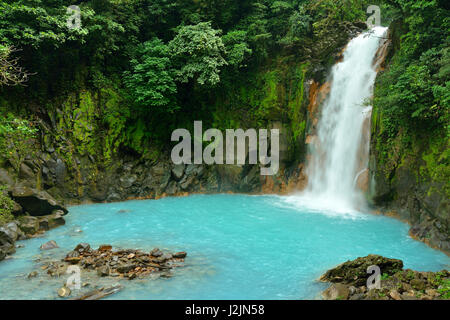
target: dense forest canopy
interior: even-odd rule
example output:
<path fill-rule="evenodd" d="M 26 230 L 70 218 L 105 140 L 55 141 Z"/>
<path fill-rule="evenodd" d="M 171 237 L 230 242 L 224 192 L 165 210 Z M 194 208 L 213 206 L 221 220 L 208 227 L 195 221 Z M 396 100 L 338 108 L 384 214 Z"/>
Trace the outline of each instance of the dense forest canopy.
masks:
<path fill-rule="evenodd" d="M 11 83 L 3 80 L 2 95 L 22 97 L 40 104 L 37 111 L 45 114 L 45 101 L 88 86 L 102 91 L 112 90 L 120 101 L 120 108 L 106 111 L 101 115 L 107 128 L 113 126 L 120 131 L 120 143 L 127 144 L 138 152 L 142 139 L 166 137 L 166 132 L 187 118 L 213 113 L 213 97 L 220 92 L 227 92 L 238 77 L 242 78 L 282 52 L 302 56 L 320 39 L 335 31 L 334 26 L 346 21 L 365 21 L 367 17 L 366 9 L 371 3 L 381 6 L 383 25 L 402 20 L 401 46 L 390 69 L 381 76 L 385 79 L 374 100 L 383 109 L 386 134 L 393 136 L 402 128 L 414 132 L 418 129 L 448 131 L 449 79 L 449 10 L 447 1 L 433 0 L 387 0 L 383 1 L 349 0 L 150 0 L 91 0 L 87 1 L 57 0 L 13 0 L 0 2 L 0 61 L 20 63 L 19 74 L 14 75 Z M 81 27 L 69 29 L 66 22 L 70 15 L 66 8 L 76 4 L 81 10 Z M 26 86 L 7 87 L 10 84 L 20 83 L 30 73 Z M 7 77 L 7 71 L 0 69 L 3 76 Z"/>

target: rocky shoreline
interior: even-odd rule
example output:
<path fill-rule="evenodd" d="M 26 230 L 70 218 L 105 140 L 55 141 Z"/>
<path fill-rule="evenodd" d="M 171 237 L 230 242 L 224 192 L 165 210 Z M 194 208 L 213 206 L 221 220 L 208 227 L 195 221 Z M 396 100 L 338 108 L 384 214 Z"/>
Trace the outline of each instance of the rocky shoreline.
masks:
<path fill-rule="evenodd" d="M 371 255 L 348 262 L 326 272 L 319 280 L 333 283 L 330 287 L 323 292 L 323 299 L 330 300 L 427 300 L 449 299 L 450 273 L 446 270 L 439 272 L 419 272 L 407 269 L 403 271 L 403 261 L 385 258 L 380 256 Z M 124 249 L 113 251 L 111 245 L 104 245 L 95 250 L 86 243 L 81 243 L 61 260 L 41 263 L 41 270 L 29 273 L 28 278 L 34 278 L 42 271 L 52 277 L 58 277 L 66 272 L 69 265 L 75 265 L 89 274 L 91 283 L 98 283 L 99 278 L 124 279 L 132 280 L 138 278 L 168 278 L 172 276 L 171 270 L 183 265 L 186 252 L 170 253 L 155 249 L 147 253 L 138 250 Z M 64 216 L 68 213 L 67 209 L 46 192 L 23 186 L 18 186 L 9 190 L 9 196 L 15 201 L 14 220 L 0 227 L 0 261 L 9 258 L 16 250 L 16 241 L 40 236 L 47 231 L 65 224 Z M 80 295 L 74 298 L 70 289 L 63 285 L 58 291 L 59 297 L 83 300 L 91 300 L 100 299 L 120 291 L 122 287 L 119 283 L 87 290 L 91 285 L 86 282 Z M 380 289 L 370 289 L 365 285 L 368 277 L 367 268 L 372 265 L 379 266 L 382 273 Z M 41 245 L 41 250 L 50 250 L 58 247 L 54 240 Z M 411 236 L 424 233 L 412 227 Z M 171 196 L 186 196 L 191 192 L 173 193 Z M 378 213 L 402 219 L 397 215 L 379 211 Z M 448 254 L 446 248 L 433 246 Z M 165 197 L 170 195 L 163 193 L 155 198 Z M 199 190 L 192 193 L 207 193 Z M 180 170 L 177 175 L 183 177 Z M 427 226 L 424 231 L 431 231 Z M 429 246 L 434 244 L 425 241 Z"/>
<path fill-rule="evenodd" d="M 88 243 L 80 243 L 62 259 L 58 260 L 54 260 L 38 261 L 40 267 L 28 275 L 28 278 L 42 277 L 49 276 L 53 278 L 58 278 L 71 272 L 68 271 L 78 270 L 80 277 L 79 287 L 74 289 L 77 284 L 67 282 L 57 291 L 58 297 L 65 298 L 71 297 L 76 292 L 79 296 L 72 299 L 87 300 L 99 299 L 119 291 L 124 287 L 117 283 L 105 287 L 101 286 L 94 289 L 90 289 L 92 284 L 99 285 L 101 277 L 116 281 L 124 280 L 170 278 L 174 276 L 173 269 L 183 267 L 187 252 L 164 252 L 157 248 L 147 252 L 141 250 L 131 249 L 121 249 L 113 250 L 112 245 L 100 245 L 98 249 L 92 249 Z M 49 241 L 41 246 L 41 250 L 50 250 L 58 247 L 54 241 Z"/>
<path fill-rule="evenodd" d="M 13 212 L 14 220 L 5 224 L 0 227 L 0 262 L 16 252 L 16 246 L 15 242 L 18 240 L 24 240 L 40 236 L 44 233 L 49 230 L 65 224 L 63 216 L 67 214 L 68 210 L 63 206 L 57 203 L 49 194 L 44 191 L 39 191 L 25 187 L 18 187 L 9 192 L 11 197 L 15 202 L 15 207 Z"/>
<path fill-rule="evenodd" d="M 437 272 L 420 272 L 409 269 L 403 269 L 403 261 L 396 259 L 391 259 L 376 255 L 370 255 L 366 257 L 361 257 L 351 261 L 348 261 L 334 268 L 329 270 L 318 279 L 323 282 L 330 282 L 331 286 L 322 292 L 323 300 L 450 300 L 450 271 L 444 270 Z M 370 288 L 371 284 L 370 275 L 367 269 L 372 266 L 378 266 L 381 272 L 380 277 L 379 288 Z M 369 287 L 367 286 L 369 278 Z"/>

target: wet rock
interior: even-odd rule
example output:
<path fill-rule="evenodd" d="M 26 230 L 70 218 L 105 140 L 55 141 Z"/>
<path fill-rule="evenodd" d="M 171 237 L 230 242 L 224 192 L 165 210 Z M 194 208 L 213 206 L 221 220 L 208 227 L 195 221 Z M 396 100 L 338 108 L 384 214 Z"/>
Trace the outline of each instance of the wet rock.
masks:
<path fill-rule="evenodd" d="M 64 261 L 68 262 L 72 264 L 76 264 L 80 262 L 81 259 L 80 254 L 78 251 L 74 250 L 70 252 L 66 255 Z"/>
<path fill-rule="evenodd" d="M 173 254 L 173 258 L 180 258 L 184 259 L 187 255 L 187 253 L 185 252 L 178 252 Z"/>
<path fill-rule="evenodd" d="M 15 234 L 14 234 L 8 229 L 4 227 L 0 227 L 0 245 L 10 244 L 14 244 L 14 238 Z"/>
<path fill-rule="evenodd" d="M 55 241 L 54 240 L 50 240 L 52 241 L 49 241 L 45 243 L 40 246 L 40 250 L 49 250 L 57 248 L 59 248 L 59 247 Z"/>
<path fill-rule="evenodd" d="M 132 270 L 135 269 L 135 265 L 131 264 L 127 264 L 125 265 L 121 265 L 116 268 L 119 273 L 127 273 Z"/>
<path fill-rule="evenodd" d="M 175 181 L 171 181 L 167 187 L 166 189 L 166 193 L 169 195 L 175 195 L 177 192 L 177 183 Z"/>
<path fill-rule="evenodd" d="M 18 203 L 14 201 L 14 206 L 12 210 L 12 213 L 16 218 L 19 214 L 20 216 L 23 212 L 23 209 Z"/>
<path fill-rule="evenodd" d="M 57 184 L 63 186 L 65 181 L 66 173 L 67 175 L 67 170 L 65 164 L 62 160 L 58 158 L 56 162 L 55 169 L 55 176 Z"/>
<path fill-rule="evenodd" d="M 6 232 L 10 238 L 14 241 L 18 240 L 22 233 L 17 224 L 18 223 L 14 221 L 14 222 L 7 223 L 7 224 L 3 226 L 4 233 L 5 232 Z"/>
<path fill-rule="evenodd" d="M 102 288 L 93 290 L 88 293 L 78 297 L 73 300 L 98 300 L 118 292 L 123 288 L 118 284 L 117 284 L 107 288 Z"/>
<path fill-rule="evenodd" d="M 28 279 L 37 277 L 38 274 L 37 271 L 32 271 L 34 272 L 29 273 L 27 277 Z"/>
<path fill-rule="evenodd" d="M 134 175 L 129 175 L 123 176 L 119 179 L 120 183 L 123 188 L 129 188 L 136 182 L 137 178 L 137 176 L 133 174 Z"/>
<path fill-rule="evenodd" d="M 19 228 L 27 235 L 32 235 L 36 234 L 39 230 L 39 222 L 38 218 L 30 216 L 24 216 L 19 218 L 18 223 L 19 221 Z"/>
<path fill-rule="evenodd" d="M 166 172 L 163 176 L 161 180 L 160 189 L 163 190 L 168 186 L 171 176 L 171 173 L 170 172 Z"/>
<path fill-rule="evenodd" d="M 401 296 L 402 300 L 418 300 L 418 298 L 414 295 L 407 293 L 403 293 Z"/>
<path fill-rule="evenodd" d="M 326 272 L 320 279 L 322 281 L 328 282 L 350 284 L 356 286 L 365 285 L 369 276 L 367 273 L 367 267 L 375 265 L 380 267 L 381 273 L 391 275 L 403 268 L 403 262 L 400 260 L 387 258 L 377 255 L 368 255 L 370 256 L 358 258 L 352 261 L 348 261 Z"/>
<path fill-rule="evenodd" d="M 110 272 L 110 268 L 107 266 L 102 266 L 97 269 L 97 274 L 102 277 L 109 276 Z"/>
<path fill-rule="evenodd" d="M 183 177 L 185 169 L 185 165 L 183 164 L 178 164 L 180 165 L 175 165 L 171 172 L 172 172 L 172 175 L 176 181 L 179 181 Z"/>
<path fill-rule="evenodd" d="M 440 295 L 439 294 L 436 289 L 431 289 L 429 288 L 425 290 L 425 293 L 430 296 L 432 297 L 436 297 Z"/>
<path fill-rule="evenodd" d="M 82 250 L 80 249 L 91 247 L 87 244 L 79 244 L 74 250 L 68 253 L 64 261 L 70 263 L 77 263 L 82 268 L 90 270 L 96 270 L 97 275 L 103 277 L 109 276 L 112 277 L 124 277 L 128 279 L 142 278 L 151 274 L 157 275 L 161 272 L 167 272 L 174 268 L 182 266 L 184 261 L 183 258 L 174 258 L 174 254 L 168 252 L 164 253 L 157 248 L 151 251 L 156 256 L 137 250 L 126 249 L 117 251 L 113 251 L 110 245 L 103 245 L 97 250 Z M 186 253 L 183 252 L 178 254 L 178 257 L 185 257 Z"/>
<path fill-rule="evenodd" d="M 108 195 L 106 201 L 109 202 L 120 201 L 122 199 L 120 195 L 118 193 L 114 192 L 113 192 L 109 194 Z"/>
<path fill-rule="evenodd" d="M 412 279 L 410 282 L 411 285 L 414 289 L 419 290 L 424 290 L 426 288 L 426 284 L 423 280 L 417 279 Z"/>
<path fill-rule="evenodd" d="M 98 250 L 98 251 L 103 252 L 110 251 L 112 250 L 112 246 L 110 245 L 100 245 L 100 246 Z"/>
<path fill-rule="evenodd" d="M 181 189 L 186 190 L 192 185 L 196 178 L 195 176 L 189 176 L 185 175 L 183 179 L 180 181 L 180 185 Z"/>
<path fill-rule="evenodd" d="M 43 191 L 39 191 L 26 187 L 16 187 L 10 192 L 10 196 L 26 211 L 33 216 L 40 216 L 52 214 L 56 210 L 61 210 L 63 214 L 67 214 L 68 210 L 62 206 L 57 203 L 47 192 Z"/>
<path fill-rule="evenodd" d="M 26 180 L 30 180 L 34 179 L 35 175 L 32 169 L 24 163 L 23 162 L 20 166 L 19 173 L 19 178 L 22 179 Z"/>
<path fill-rule="evenodd" d="M 397 300 L 402 300 L 401 296 L 397 290 L 391 290 L 389 294 L 392 299 Z"/>
<path fill-rule="evenodd" d="M 358 293 L 353 295 L 348 299 L 351 300 L 363 300 L 365 296 L 363 293 Z"/>
<path fill-rule="evenodd" d="M 39 230 L 43 230 L 46 231 L 60 226 L 65 225 L 65 220 L 62 216 L 65 214 L 60 210 L 56 210 L 54 214 L 43 216 L 38 218 L 39 220 Z"/>
<path fill-rule="evenodd" d="M 439 272 L 418 272 L 410 269 L 404 270 L 391 269 L 388 273 L 384 273 L 380 284 L 380 288 L 368 290 L 365 284 L 356 288 L 348 285 L 349 279 L 354 282 L 358 282 L 359 275 L 354 273 L 360 266 L 362 257 L 358 259 L 346 262 L 334 269 L 334 273 L 329 271 L 321 278 L 333 279 L 333 284 L 338 286 L 332 286 L 323 292 L 324 299 L 336 299 L 339 295 L 346 296 L 345 287 L 348 286 L 348 300 L 429 300 L 442 298 L 438 292 L 444 288 L 444 284 L 450 282 L 450 272 L 443 270 Z M 384 263 L 388 260 L 390 265 L 398 267 L 398 263 L 394 259 L 376 258 L 379 262 Z M 374 262 L 373 257 L 368 260 Z M 353 268 L 348 267 L 353 266 Z"/>
<path fill-rule="evenodd" d="M 59 289 L 58 290 L 58 296 L 63 298 L 66 297 L 70 296 L 71 292 L 71 290 L 67 287 L 63 287 Z"/>
<path fill-rule="evenodd" d="M 350 294 L 349 287 L 345 285 L 339 283 L 335 283 L 330 286 L 331 287 L 327 289 L 323 292 L 323 296 L 325 300 L 347 300 Z"/>
<path fill-rule="evenodd" d="M 8 172 L 8 171 L 2 168 L 0 168 L 0 185 L 13 186 L 15 183 L 14 179 L 11 176 Z"/>
<path fill-rule="evenodd" d="M 5 228 L 1 227 L 0 230 L 0 261 L 5 259 L 8 255 L 14 253 L 15 251 L 15 247 L 13 238 L 11 236 L 11 232 Z"/>
<path fill-rule="evenodd" d="M 75 251 L 80 253 L 85 252 L 89 252 L 91 249 L 89 244 L 87 243 L 82 243 L 78 244 L 74 250 Z"/>
<path fill-rule="evenodd" d="M 159 257 L 163 255 L 163 253 L 160 249 L 156 248 L 154 249 L 150 252 L 151 257 L 152 256 L 155 257 Z"/>

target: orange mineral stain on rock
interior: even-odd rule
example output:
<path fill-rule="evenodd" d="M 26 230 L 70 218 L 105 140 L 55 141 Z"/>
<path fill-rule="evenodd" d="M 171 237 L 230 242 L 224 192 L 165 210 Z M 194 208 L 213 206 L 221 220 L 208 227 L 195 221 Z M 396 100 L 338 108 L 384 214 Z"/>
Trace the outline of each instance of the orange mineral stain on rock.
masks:
<path fill-rule="evenodd" d="M 284 177 L 284 172 L 281 172 L 279 176 L 268 176 L 264 177 L 262 183 L 261 194 L 274 194 L 285 195 L 304 190 L 307 185 L 307 178 L 304 172 L 304 164 L 300 164 L 297 168 L 287 181 L 286 181 L 280 177 Z"/>
<path fill-rule="evenodd" d="M 315 118 L 316 113 L 319 105 L 324 101 L 330 91 L 331 86 L 329 82 L 325 82 L 324 84 L 319 87 L 319 83 L 313 80 L 310 86 L 309 95 L 309 102 L 308 110 L 310 114 L 311 118 Z"/>
<path fill-rule="evenodd" d="M 367 169 L 364 171 L 358 176 L 357 181 L 357 188 L 364 192 L 367 192 L 369 188 L 369 170 Z"/>
<path fill-rule="evenodd" d="M 373 64 L 376 69 L 376 72 L 384 71 L 385 67 L 385 62 L 387 55 L 389 51 L 389 47 L 391 43 L 390 39 L 385 39 L 383 43 L 379 48 L 376 53 Z"/>

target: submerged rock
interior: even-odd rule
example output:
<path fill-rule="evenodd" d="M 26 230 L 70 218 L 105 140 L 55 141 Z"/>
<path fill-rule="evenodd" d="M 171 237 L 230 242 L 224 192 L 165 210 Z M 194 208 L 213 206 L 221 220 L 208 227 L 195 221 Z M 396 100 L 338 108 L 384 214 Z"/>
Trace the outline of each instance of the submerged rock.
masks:
<path fill-rule="evenodd" d="M 52 241 L 49 241 L 45 243 L 40 246 L 40 250 L 49 250 L 57 248 L 59 248 L 59 247 L 55 241 L 54 240 L 50 240 Z"/>
<path fill-rule="evenodd" d="M 66 297 L 70 296 L 71 292 L 71 290 L 70 289 L 66 287 L 61 287 L 63 288 L 58 289 L 58 296 L 61 297 Z"/>
<path fill-rule="evenodd" d="M 72 299 L 75 300 L 98 300 L 118 292 L 123 288 L 118 284 L 116 284 L 112 286 L 107 288 L 102 288 L 93 290 L 76 298 Z"/>

